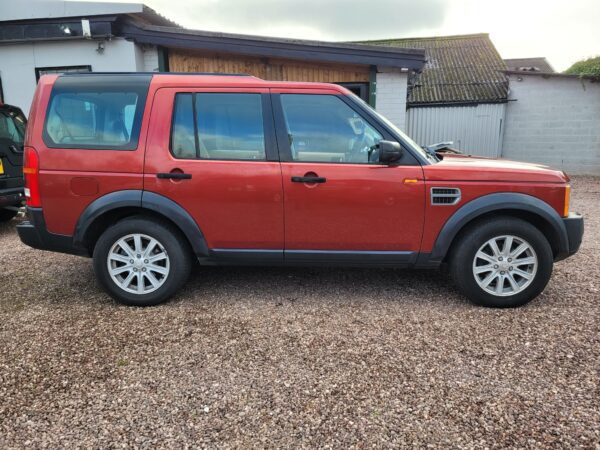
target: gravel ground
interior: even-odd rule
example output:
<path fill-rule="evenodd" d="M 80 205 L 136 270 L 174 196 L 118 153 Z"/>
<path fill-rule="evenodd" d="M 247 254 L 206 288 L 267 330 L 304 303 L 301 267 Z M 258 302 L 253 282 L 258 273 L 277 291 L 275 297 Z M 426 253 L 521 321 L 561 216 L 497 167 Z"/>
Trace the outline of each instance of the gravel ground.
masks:
<path fill-rule="evenodd" d="M 19 242 L 13 222 L 0 228 L 0 447 L 215 447 L 373 447 L 410 446 L 461 447 L 600 447 L 599 363 L 600 359 L 600 178 L 576 178 L 572 208 L 586 215 L 586 234 L 579 254 L 558 264 L 546 292 L 528 306 L 514 310 L 491 310 L 472 306 L 455 291 L 447 279 L 434 271 L 238 268 L 200 268 L 185 289 L 171 303 L 146 310 L 117 306 L 95 283 L 90 260 L 29 249 Z"/>

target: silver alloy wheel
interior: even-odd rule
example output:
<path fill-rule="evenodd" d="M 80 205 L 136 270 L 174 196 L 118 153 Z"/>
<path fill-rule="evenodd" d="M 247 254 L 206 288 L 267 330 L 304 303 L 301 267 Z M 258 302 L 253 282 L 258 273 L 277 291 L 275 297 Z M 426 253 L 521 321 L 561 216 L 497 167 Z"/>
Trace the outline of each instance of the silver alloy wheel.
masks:
<path fill-rule="evenodd" d="M 107 259 L 107 267 L 111 278 L 117 286 L 127 292 L 137 294 L 147 294 L 160 288 L 168 277 L 170 266 L 170 261 L 166 250 L 160 242 L 150 236 L 142 234 L 130 234 L 119 239 L 115 242 L 109 251 Z"/>
<path fill-rule="evenodd" d="M 511 235 L 502 235 L 490 239 L 481 246 L 475 255 L 472 266 L 473 274 L 478 285 L 485 291 L 493 295 L 502 297 L 514 295 L 526 289 L 533 281 L 536 275 L 538 266 L 538 258 L 532 246 L 524 239 Z"/>

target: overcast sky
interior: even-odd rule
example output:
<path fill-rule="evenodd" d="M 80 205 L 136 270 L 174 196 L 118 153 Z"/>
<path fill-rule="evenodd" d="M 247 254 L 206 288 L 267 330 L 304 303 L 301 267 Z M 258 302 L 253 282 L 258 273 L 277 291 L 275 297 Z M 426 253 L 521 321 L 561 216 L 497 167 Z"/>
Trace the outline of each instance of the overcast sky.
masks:
<path fill-rule="evenodd" d="M 170 19 L 188 28 L 237 33 L 325 40 L 354 40 L 462 34 L 487 32 L 503 58 L 546 56 L 557 71 L 562 71 L 579 59 L 600 54 L 600 0 L 212 0 L 128 0 L 133 2 L 142 1 Z"/>

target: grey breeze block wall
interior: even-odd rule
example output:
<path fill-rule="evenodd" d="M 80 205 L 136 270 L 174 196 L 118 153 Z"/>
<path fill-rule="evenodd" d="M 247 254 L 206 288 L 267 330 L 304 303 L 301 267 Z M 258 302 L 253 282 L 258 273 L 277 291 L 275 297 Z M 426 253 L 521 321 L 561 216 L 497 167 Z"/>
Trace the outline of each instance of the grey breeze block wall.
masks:
<path fill-rule="evenodd" d="M 573 77 L 550 76 L 524 75 L 510 75 L 510 85 L 509 100 L 507 107 L 502 157 L 510 159 L 546 164 L 566 171 L 571 174 L 583 174 L 600 175 L 600 83 Z"/>

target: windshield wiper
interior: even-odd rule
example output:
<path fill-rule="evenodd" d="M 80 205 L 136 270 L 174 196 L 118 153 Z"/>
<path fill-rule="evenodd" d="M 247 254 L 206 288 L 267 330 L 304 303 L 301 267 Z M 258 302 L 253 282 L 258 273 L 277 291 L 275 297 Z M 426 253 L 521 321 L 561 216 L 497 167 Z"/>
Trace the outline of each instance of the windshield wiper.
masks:
<path fill-rule="evenodd" d="M 439 159 L 435 151 L 428 146 L 422 146 L 422 147 L 425 152 L 427 157 L 435 161 L 439 161 Z"/>

